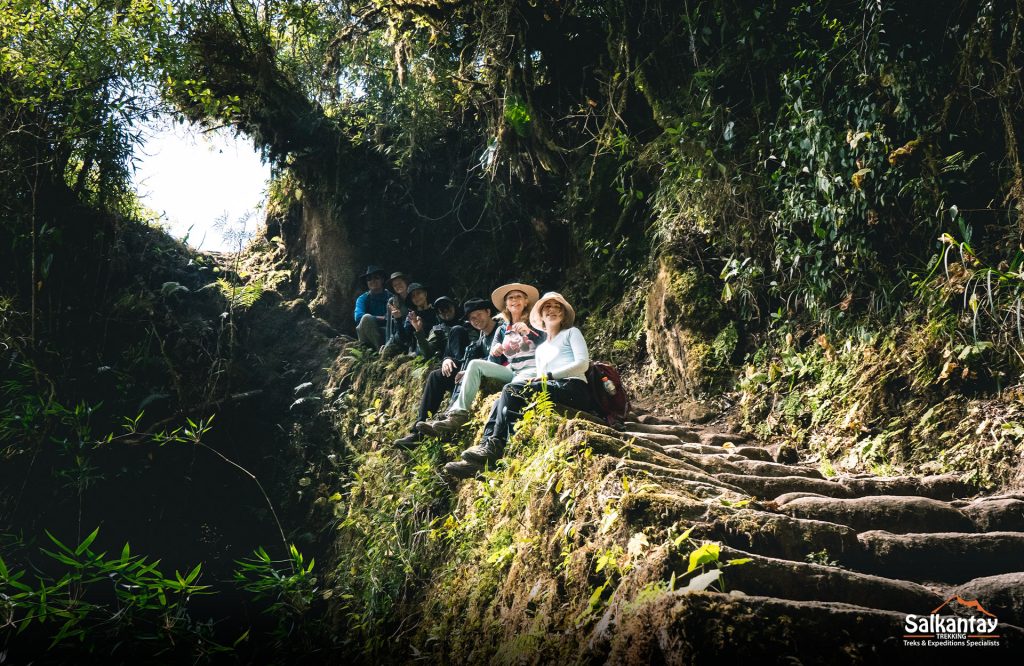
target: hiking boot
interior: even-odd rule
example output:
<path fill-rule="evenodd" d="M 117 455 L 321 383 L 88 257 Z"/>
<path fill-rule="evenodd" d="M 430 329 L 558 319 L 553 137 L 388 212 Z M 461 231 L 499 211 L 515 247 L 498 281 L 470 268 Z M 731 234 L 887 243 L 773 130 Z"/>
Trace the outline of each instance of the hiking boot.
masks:
<path fill-rule="evenodd" d="M 469 421 L 469 413 L 464 411 L 454 411 L 446 413 L 445 418 L 423 422 L 417 422 L 415 426 L 416 430 L 421 433 L 430 436 L 436 436 L 447 435 L 455 432 Z"/>
<path fill-rule="evenodd" d="M 446 474 L 455 478 L 464 479 L 471 478 L 483 471 L 484 467 L 478 464 L 460 460 L 461 461 L 450 462 L 445 465 L 443 469 Z"/>
<path fill-rule="evenodd" d="M 422 436 L 418 433 L 413 433 L 394 441 L 396 447 L 408 450 L 415 448 L 422 440 Z"/>
<path fill-rule="evenodd" d="M 463 451 L 461 456 L 465 461 L 482 465 L 488 464 L 492 464 L 502 457 L 503 449 L 503 442 L 493 437 L 488 437 L 479 444 Z"/>

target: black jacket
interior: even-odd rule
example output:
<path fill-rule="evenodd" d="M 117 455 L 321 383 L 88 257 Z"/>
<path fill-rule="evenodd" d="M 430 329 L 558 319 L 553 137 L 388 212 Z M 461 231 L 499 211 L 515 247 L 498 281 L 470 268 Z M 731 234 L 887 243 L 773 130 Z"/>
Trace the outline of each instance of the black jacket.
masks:
<path fill-rule="evenodd" d="M 500 327 L 496 324 L 490 334 L 479 333 L 477 340 L 469 343 L 461 357 L 451 357 L 458 358 L 459 370 L 465 371 L 471 360 L 485 358 L 489 356 L 491 346 Z"/>

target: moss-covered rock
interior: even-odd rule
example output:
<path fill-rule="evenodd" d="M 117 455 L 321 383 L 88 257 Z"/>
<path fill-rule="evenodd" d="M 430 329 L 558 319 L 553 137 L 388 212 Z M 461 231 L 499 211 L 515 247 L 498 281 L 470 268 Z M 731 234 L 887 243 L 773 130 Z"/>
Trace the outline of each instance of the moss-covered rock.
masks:
<path fill-rule="evenodd" d="M 719 298 L 720 289 L 715 280 L 696 267 L 684 267 L 669 257 L 663 257 L 659 263 L 657 272 L 648 297 L 645 319 L 647 350 L 656 367 L 689 397 L 696 397 L 707 392 L 721 376 L 736 348 L 739 338 L 735 323 L 727 320 L 726 313 Z"/>

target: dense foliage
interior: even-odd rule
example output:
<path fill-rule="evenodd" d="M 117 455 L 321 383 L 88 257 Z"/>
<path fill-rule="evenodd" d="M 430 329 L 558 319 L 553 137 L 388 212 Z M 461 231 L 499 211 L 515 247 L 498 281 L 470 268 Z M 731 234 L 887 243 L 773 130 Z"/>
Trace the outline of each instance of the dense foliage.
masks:
<path fill-rule="evenodd" d="M 349 278 L 364 264 L 387 262 L 459 297 L 480 293 L 495 281 L 516 276 L 569 293 L 597 349 L 653 383 L 671 381 L 666 366 L 683 363 L 689 376 L 675 386 L 697 397 L 726 393 L 757 433 L 812 446 L 825 467 L 851 456 L 850 468 L 964 470 L 984 485 L 1009 481 L 1024 432 L 1017 404 L 1024 365 L 1024 168 L 1021 155 L 1024 0 L 916 3 L 694 0 L 0 0 L 0 347 L 3 369 L 0 444 L 8 469 L 51 472 L 59 482 L 29 486 L 25 496 L 52 502 L 16 540 L 42 544 L 79 577 L 73 581 L 51 567 L 30 586 L 20 562 L 1 560 L 0 578 L 36 606 L 53 587 L 82 589 L 100 575 L 132 576 L 141 596 L 126 601 L 148 624 L 180 611 L 154 602 L 150 590 L 199 585 L 190 559 L 180 578 L 125 549 L 120 559 L 97 552 L 81 510 L 46 542 L 38 532 L 75 502 L 88 513 L 118 502 L 82 502 L 101 481 L 131 478 L 153 500 L 154 438 L 218 414 L 229 433 L 234 388 L 271 385 L 263 352 L 302 337 L 284 333 L 258 350 L 245 350 L 236 315 L 270 291 L 338 301 L 333 312 L 349 312 L 352 285 L 325 282 L 322 256 L 319 286 L 309 256 L 340 237 Z M 236 129 L 256 139 L 275 168 L 268 236 L 273 279 L 242 287 L 243 271 L 225 271 L 148 233 L 128 179 L 139 123 L 156 113 Z M 413 465 L 414 482 L 378 506 L 357 501 L 404 474 L 368 455 L 370 477 L 354 480 L 339 561 L 366 565 L 378 578 L 340 580 L 344 616 L 367 646 L 380 648 L 394 611 L 419 582 L 387 558 L 392 516 L 406 516 L 396 537 L 402 546 L 438 516 L 427 500 L 443 494 L 423 460 Z M 272 598 L 280 633 L 289 634 L 311 595 L 299 552 L 290 547 L 281 571 L 263 550 L 237 568 L 240 589 Z M 84 636 L 109 620 L 91 596 L 58 626 L 64 640 Z M 221 442 L 271 469 L 249 439 L 273 430 L 270 410 Z M 274 400 L 293 400 L 292 386 L 313 376 L 287 364 L 288 348 L 279 351 Z M 305 452 L 299 408 L 273 435 Z M 130 465 L 104 445 L 107 436 L 140 441 Z M 35 506 L 19 496 L 0 508 L 23 517 Z M 661 328 L 686 349 L 662 355 Z M 981 456 L 974 447 L 984 424 L 995 434 Z M 184 632 L 200 657 L 209 633 Z M 370 418 L 371 404 L 347 404 L 351 417 Z M 287 312 L 307 316 L 306 303 L 294 301 Z"/>

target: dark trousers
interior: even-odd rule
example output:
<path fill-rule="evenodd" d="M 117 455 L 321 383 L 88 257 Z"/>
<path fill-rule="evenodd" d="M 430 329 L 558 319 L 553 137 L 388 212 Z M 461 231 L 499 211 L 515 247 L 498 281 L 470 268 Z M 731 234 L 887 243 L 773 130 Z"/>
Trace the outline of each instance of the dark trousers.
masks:
<path fill-rule="evenodd" d="M 509 384 L 504 387 L 498 401 L 492 409 L 484 431 L 484 438 L 492 437 L 503 443 L 507 441 L 512 432 L 514 426 L 536 394 L 541 392 L 543 384 L 538 381 L 527 384 Z M 553 402 L 582 411 L 594 411 L 593 399 L 587 382 L 580 379 L 547 380 L 547 390 Z"/>
<path fill-rule="evenodd" d="M 444 376 L 441 369 L 436 369 L 428 374 L 422 397 L 417 421 L 424 421 L 436 414 L 447 392 L 452 391 L 455 387 L 455 371 L 448 377 Z"/>

